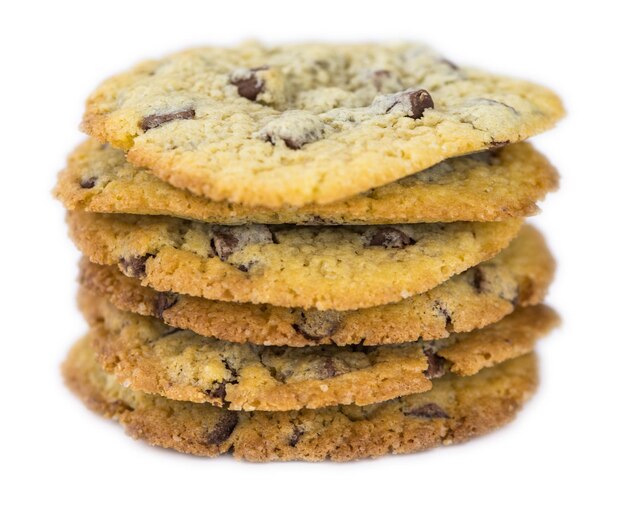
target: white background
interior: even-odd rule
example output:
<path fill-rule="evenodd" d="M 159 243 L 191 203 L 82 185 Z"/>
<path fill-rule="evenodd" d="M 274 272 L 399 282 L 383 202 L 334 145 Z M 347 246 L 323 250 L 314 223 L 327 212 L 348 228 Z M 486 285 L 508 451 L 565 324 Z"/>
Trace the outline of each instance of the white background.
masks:
<path fill-rule="evenodd" d="M 2 8 L 0 84 L 2 273 L 1 315 L 2 389 L 0 510 L 1 514 L 131 514 L 261 514 L 338 514 L 458 513 L 468 514 L 597 513 L 624 514 L 624 383 L 621 378 L 626 346 L 622 325 L 625 317 L 624 246 L 626 83 L 624 79 L 624 16 L 617 11 L 618 2 L 430 2 L 385 0 L 376 2 L 234 0 L 125 2 L 5 2 Z M 205 460 L 159 451 L 127 438 L 118 426 L 90 413 L 63 388 L 57 369 L 69 345 L 86 329 L 74 306 L 77 253 L 65 235 L 62 208 L 49 194 L 67 152 L 83 138 L 77 130 L 84 99 L 100 80 L 139 61 L 191 45 L 232 43 L 254 36 L 269 42 L 304 39 L 342 40 L 415 39 L 427 41 L 455 61 L 536 80 L 556 89 L 563 97 L 570 115 L 557 129 L 534 140 L 562 171 L 562 190 L 549 197 L 536 223 L 545 231 L 561 265 L 548 302 L 560 310 L 565 324 L 541 345 L 543 379 L 540 391 L 513 425 L 471 443 L 416 455 L 345 464 L 286 464 L 252 465 L 225 458 Z"/>

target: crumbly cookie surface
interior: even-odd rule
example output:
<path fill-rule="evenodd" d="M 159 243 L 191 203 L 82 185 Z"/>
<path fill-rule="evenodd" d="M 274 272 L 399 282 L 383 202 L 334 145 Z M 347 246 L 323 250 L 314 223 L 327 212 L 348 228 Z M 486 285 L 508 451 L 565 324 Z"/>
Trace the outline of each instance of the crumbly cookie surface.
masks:
<path fill-rule="evenodd" d="M 262 345 L 301 346 L 362 344 L 366 346 L 445 338 L 451 333 L 470 331 L 494 323 L 510 313 L 517 306 L 530 306 L 542 302 L 553 276 L 555 263 L 541 234 L 530 226 L 524 226 L 519 234 L 507 248 L 493 258 L 451 278 L 433 289 L 399 302 L 381 306 L 342 312 L 292 309 L 264 304 L 222 302 L 168 292 L 159 292 L 141 285 L 140 280 L 123 275 L 116 266 L 100 266 L 83 258 L 80 264 L 80 288 L 90 295 L 103 297 L 122 310 L 159 318 L 170 326 L 191 330 L 198 334 L 234 342 Z"/>
<path fill-rule="evenodd" d="M 278 412 L 235 412 L 205 404 L 176 401 L 131 390 L 120 385 L 112 375 L 107 375 L 98 367 L 88 340 L 84 339 L 72 348 L 63 366 L 63 372 L 67 385 L 94 411 L 119 421 L 130 435 L 154 445 L 196 455 L 211 457 L 230 452 L 237 458 L 256 462 L 296 460 L 315 461 L 325 460 L 344 461 L 391 454 L 408 453 L 460 442 L 493 430 L 510 421 L 534 391 L 538 382 L 536 358 L 531 354 L 483 370 L 474 376 L 462 377 L 450 374 L 433 381 L 433 390 L 367 406 L 343 406 L 313 410 Z"/>
<path fill-rule="evenodd" d="M 501 222 L 468 222 L 382 226 L 347 226 L 299 227 L 280 225 L 218 226 L 166 217 L 97 214 L 69 211 L 67 218 L 72 238 L 80 250 L 93 262 L 105 265 L 117 264 L 126 275 L 142 279 L 143 284 L 160 291 L 170 291 L 217 300 L 258 303 L 323 310 L 347 310 L 392 303 L 431 289 L 455 274 L 492 257 L 508 245 L 521 228 L 522 219 L 512 219 Z"/>
<path fill-rule="evenodd" d="M 146 215 L 165 215 L 217 224 L 239 224 L 252 223 L 281 224 L 288 223 L 318 225 L 325 224 L 373 224 L 470 221 L 494 221 L 535 214 L 537 210 L 536 202 L 558 186 L 558 174 L 545 158 L 528 144 L 522 143 L 447 160 L 427 170 L 345 200 L 323 205 L 310 205 L 299 208 L 285 207 L 275 209 L 212 201 L 184 190 L 175 188 L 144 169 L 137 168 L 127 162 L 123 152 L 89 139 L 77 148 L 69 158 L 66 169 L 59 175 L 55 193 L 68 209 L 100 213 L 120 213 Z"/>
<path fill-rule="evenodd" d="M 90 335 L 97 358 L 104 370 L 115 374 L 120 381 L 134 389 L 182 401 L 205 402 L 235 410 L 279 411 L 353 404 L 366 405 L 414 393 L 428 391 L 432 386 L 430 380 L 451 371 L 460 375 L 474 374 L 481 369 L 524 354 L 532 350 L 538 339 L 552 328 L 559 320 L 549 307 L 539 306 L 520 309 L 496 324 L 470 333 L 455 334 L 443 340 L 373 347 L 354 346 L 313 348 L 275 347 L 235 344 L 204 337 L 164 325 L 155 319 L 119 311 L 101 298 L 86 296 L 80 299 L 81 309 L 92 325 Z"/>
<path fill-rule="evenodd" d="M 545 88 L 523 81 L 458 67 L 424 46 L 415 44 L 379 45 L 338 45 L 310 44 L 269 47 L 251 43 L 232 48 L 198 48 L 145 63 L 105 81 L 88 99 L 82 128 L 89 134 L 128 152 L 128 158 L 134 165 L 147 167 L 166 182 L 212 199 L 276 208 L 288 205 L 323 204 L 346 198 L 425 169 L 444 159 L 519 141 L 551 127 L 564 113 L 558 97 Z"/>

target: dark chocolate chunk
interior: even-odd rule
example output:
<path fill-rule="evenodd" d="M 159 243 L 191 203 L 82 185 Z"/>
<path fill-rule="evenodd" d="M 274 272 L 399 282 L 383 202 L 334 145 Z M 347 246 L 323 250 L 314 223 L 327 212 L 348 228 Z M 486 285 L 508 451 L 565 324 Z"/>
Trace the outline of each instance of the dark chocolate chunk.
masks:
<path fill-rule="evenodd" d="M 377 91 L 381 90 L 384 82 L 391 76 L 390 70 L 379 69 L 381 70 L 375 70 L 372 74 L 372 81 Z"/>
<path fill-rule="evenodd" d="M 405 412 L 405 416 L 406 415 L 427 419 L 443 418 L 447 418 L 451 417 L 437 404 L 435 403 L 428 403 L 418 407 Z"/>
<path fill-rule="evenodd" d="M 388 248 L 400 249 L 416 243 L 416 241 L 408 235 L 401 231 L 395 228 L 387 226 L 376 228 L 371 233 L 366 236 L 367 240 L 366 246 L 376 246 Z"/>
<path fill-rule="evenodd" d="M 478 265 L 471 270 L 469 277 L 471 282 L 472 287 L 478 292 L 476 293 L 481 293 L 485 291 L 487 285 L 487 281 L 484 274 L 482 269 Z"/>
<path fill-rule="evenodd" d="M 306 142 L 307 138 L 305 135 L 305 138 L 299 139 L 295 138 L 285 137 L 282 138 L 285 144 L 289 149 L 296 150 L 300 149 Z"/>
<path fill-rule="evenodd" d="M 275 237 L 268 226 L 260 224 L 252 224 L 243 226 L 220 226 L 213 229 L 213 237 L 211 241 L 211 246 L 214 252 L 222 261 L 226 261 L 231 255 L 248 245 L 253 244 L 276 243 Z M 248 264 L 241 264 L 244 268 L 246 272 L 249 267 Z"/>
<path fill-rule="evenodd" d="M 428 91 L 421 89 L 420 90 L 414 91 L 408 93 L 411 107 L 411 111 L 409 112 L 408 116 L 414 119 L 418 119 L 422 118 L 425 109 L 434 108 L 434 103 L 432 98 Z"/>
<path fill-rule="evenodd" d="M 424 348 L 426 349 L 423 350 L 428 362 L 428 367 L 424 374 L 429 379 L 438 378 L 442 376 L 446 373 L 446 360 L 436 354 L 434 350 Z"/>
<path fill-rule="evenodd" d="M 446 306 L 440 301 L 436 300 L 433 305 L 434 309 L 445 318 L 445 327 L 447 332 L 453 332 L 454 328 L 452 322 L 452 318 L 450 313 Z"/>
<path fill-rule="evenodd" d="M 84 189 L 90 189 L 94 187 L 96 183 L 98 178 L 95 176 L 94 176 L 86 178 L 82 178 L 80 182 L 80 187 Z"/>
<path fill-rule="evenodd" d="M 456 64 L 448 59 L 444 58 L 441 58 L 440 61 L 442 63 L 454 70 L 458 70 L 459 68 Z"/>
<path fill-rule="evenodd" d="M 156 297 L 154 301 L 154 316 L 160 319 L 164 318 L 163 317 L 163 312 L 176 304 L 178 300 L 178 294 L 170 292 L 159 292 Z"/>
<path fill-rule="evenodd" d="M 253 101 L 256 100 L 257 96 L 263 91 L 264 85 L 264 81 L 260 80 L 253 74 L 250 78 L 245 79 L 241 79 L 232 83 L 234 85 L 237 87 L 238 94 L 243 97 Z"/>
<path fill-rule="evenodd" d="M 223 261 L 235 252 L 239 243 L 239 239 L 235 235 L 231 228 L 223 227 L 225 228 L 220 228 L 213 231 L 213 238 L 211 241 L 211 246 L 216 255 Z"/>
<path fill-rule="evenodd" d="M 282 113 L 282 115 L 270 121 L 259 133 L 259 137 L 273 145 L 277 145 L 281 140 L 288 149 L 296 150 L 300 149 L 305 145 L 317 141 L 324 137 L 325 128 L 325 124 L 318 116 L 311 114 L 304 114 L 300 112 L 290 111 Z"/>
<path fill-rule="evenodd" d="M 331 378 L 338 375 L 339 373 L 332 357 L 326 357 L 322 362 L 319 368 L 319 373 L 318 377 L 321 379 Z"/>
<path fill-rule="evenodd" d="M 155 256 L 154 254 L 144 254 L 146 255 L 139 256 L 121 257 L 119 260 L 119 264 L 122 271 L 126 276 L 137 278 L 143 278 L 146 274 L 146 263 L 148 259 Z"/>
<path fill-rule="evenodd" d="M 239 420 L 238 413 L 234 411 L 224 411 L 213 428 L 209 430 L 204 440 L 207 445 L 219 445 L 226 441 L 232 434 Z"/>
<path fill-rule="evenodd" d="M 205 391 L 208 396 L 222 400 L 222 403 L 225 399 L 226 395 L 226 386 L 231 383 L 225 380 L 221 381 L 216 383 L 212 388 Z"/>
<path fill-rule="evenodd" d="M 142 130 L 145 131 L 156 128 L 168 122 L 175 120 L 180 120 L 193 119 L 195 116 L 195 109 L 191 108 L 188 108 L 183 110 L 167 113 L 150 115 L 143 118 L 139 125 Z"/>
<path fill-rule="evenodd" d="M 423 89 L 411 90 L 396 94 L 390 98 L 392 104 L 388 104 L 386 111 L 387 112 L 391 111 L 395 106 L 400 105 L 406 114 L 406 116 L 414 119 L 418 119 L 422 118 L 424 111 L 430 108 L 434 108 L 434 102 L 428 91 Z"/>
<path fill-rule="evenodd" d="M 265 83 L 255 72 L 269 69 L 266 65 L 262 67 L 259 67 L 250 69 L 248 73 L 243 75 L 238 75 L 232 78 L 230 82 L 236 87 L 239 95 L 252 101 L 255 101 L 260 93 L 264 90 Z"/>
<path fill-rule="evenodd" d="M 289 446 L 294 447 L 297 445 L 301 437 L 304 433 L 304 429 L 298 426 L 294 426 L 293 432 L 292 433 L 289 438 Z"/>
<path fill-rule="evenodd" d="M 301 335 L 310 340 L 316 341 L 334 334 L 338 331 L 341 325 L 343 318 L 339 312 L 331 311 L 309 311 L 305 312 L 301 312 L 299 322 L 293 325 L 294 330 Z"/>

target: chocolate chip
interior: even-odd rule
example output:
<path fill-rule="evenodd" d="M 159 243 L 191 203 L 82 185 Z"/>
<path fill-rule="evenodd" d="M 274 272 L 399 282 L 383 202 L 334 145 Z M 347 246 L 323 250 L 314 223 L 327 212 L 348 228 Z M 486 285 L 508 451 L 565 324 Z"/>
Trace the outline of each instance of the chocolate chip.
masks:
<path fill-rule="evenodd" d="M 405 233 L 395 228 L 387 226 L 384 226 L 373 229 L 368 233 L 366 233 L 366 246 L 372 246 L 399 249 L 415 244 L 415 240 Z"/>
<path fill-rule="evenodd" d="M 407 116 L 408 116 L 414 119 L 418 119 L 422 118 L 423 114 L 426 109 L 434 108 L 434 103 L 432 98 L 428 91 L 421 89 L 420 90 L 414 91 L 408 93 L 411 109 Z"/>
<path fill-rule="evenodd" d="M 322 362 L 319 368 L 318 374 L 318 378 L 322 379 L 331 378 L 337 376 L 339 373 L 332 357 L 326 357 Z"/>
<path fill-rule="evenodd" d="M 154 254 L 144 254 L 146 255 L 139 256 L 121 257 L 119 260 L 119 264 L 122 271 L 126 276 L 137 278 L 144 278 L 146 274 L 146 263 L 148 259 L 155 256 Z"/>
<path fill-rule="evenodd" d="M 213 429 L 208 432 L 204 440 L 207 445 L 218 445 L 226 441 L 232 434 L 238 423 L 239 417 L 237 412 L 233 411 L 224 411 L 213 428 Z"/>
<path fill-rule="evenodd" d="M 446 360 L 438 355 L 436 355 L 435 351 L 430 349 L 425 348 L 423 351 L 428 361 L 428 367 L 424 374 L 429 379 L 438 378 L 446 374 Z"/>
<path fill-rule="evenodd" d="M 90 189 L 94 187 L 96 183 L 98 178 L 95 176 L 94 176 L 86 178 L 82 178 L 80 182 L 80 187 L 84 189 Z"/>
<path fill-rule="evenodd" d="M 211 241 L 211 246 L 216 255 L 223 261 L 233 254 L 237 248 L 239 241 L 230 228 L 220 229 L 222 228 L 213 231 L 213 238 Z"/>
<path fill-rule="evenodd" d="M 303 428 L 296 426 L 295 425 L 292 433 L 289 438 L 288 442 L 290 447 L 295 447 L 298 443 L 301 437 L 304 433 L 305 432 Z"/>
<path fill-rule="evenodd" d="M 487 282 L 484 274 L 482 269 L 478 266 L 473 268 L 470 272 L 469 278 L 472 286 L 478 293 L 482 293 L 486 290 Z"/>
<path fill-rule="evenodd" d="M 237 89 L 239 95 L 252 101 L 255 101 L 260 93 L 264 90 L 265 83 L 255 72 L 269 69 L 265 66 L 234 73 L 231 77 L 230 81 Z"/>
<path fill-rule="evenodd" d="M 243 272 L 249 272 L 250 270 L 258 261 L 254 260 L 249 262 L 236 265 L 237 269 Z"/>
<path fill-rule="evenodd" d="M 193 119 L 195 116 L 195 109 L 191 108 L 188 108 L 183 110 L 167 113 L 150 115 L 143 118 L 139 125 L 142 130 L 145 131 L 156 128 L 168 122 L 175 120 L 180 120 Z"/>
<path fill-rule="evenodd" d="M 383 95 L 379 95 L 375 98 L 370 107 L 371 112 L 378 114 L 390 113 L 392 111 L 414 119 L 421 119 L 425 110 L 430 108 L 434 108 L 434 102 L 428 91 L 423 89 L 417 90 L 408 90 L 398 93 Z"/>
<path fill-rule="evenodd" d="M 227 359 L 222 359 L 222 362 L 225 368 L 230 372 L 234 379 L 238 378 L 239 374 L 236 368 L 229 363 Z M 230 384 L 231 383 L 238 383 L 234 380 L 231 380 Z"/>
<path fill-rule="evenodd" d="M 214 387 L 205 391 L 206 394 L 212 398 L 216 398 L 224 401 L 226 396 L 226 386 L 230 383 L 225 380 L 216 383 Z"/>
<path fill-rule="evenodd" d="M 456 64 L 448 59 L 444 58 L 441 58 L 440 61 L 442 63 L 454 70 L 458 70 L 459 68 Z"/>
<path fill-rule="evenodd" d="M 300 314 L 299 322 L 292 325 L 294 330 L 301 335 L 310 340 L 316 341 L 334 334 L 338 331 L 341 326 L 343 318 L 339 312 L 331 311 L 307 311 Z"/>
<path fill-rule="evenodd" d="M 216 256 L 225 261 L 234 253 L 241 250 L 248 245 L 257 244 L 276 243 L 276 239 L 268 226 L 259 224 L 252 224 L 241 226 L 221 226 L 213 228 L 213 237 L 211 240 L 211 247 Z M 240 264 L 239 266 L 245 268 L 241 270 L 247 271 L 252 264 Z"/>
<path fill-rule="evenodd" d="M 428 91 L 423 89 L 411 90 L 384 97 L 374 103 L 379 107 L 384 107 L 384 112 L 388 113 L 398 105 L 405 114 L 405 116 L 415 119 L 421 119 L 425 109 L 434 108 L 434 102 Z"/>
<path fill-rule="evenodd" d="M 176 293 L 168 292 L 159 292 L 156 297 L 154 301 L 154 316 L 160 319 L 164 318 L 163 317 L 163 312 L 176 304 L 178 300 L 178 296 Z"/>
<path fill-rule="evenodd" d="M 222 358 L 222 363 L 224 367 L 230 374 L 230 378 L 225 378 L 219 382 L 215 382 L 214 386 L 210 389 L 205 390 L 205 393 L 211 397 L 220 399 L 224 401 L 227 393 L 226 392 L 227 385 L 232 384 L 237 384 L 238 380 L 239 374 L 235 366 L 231 365 L 227 359 Z"/>
<path fill-rule="evenodd" d="M 305 145 L 319 140 L 324 136 L 325 126 L 324 122 L 316 115 L 294 110 L 285 112 L 280 116 L 268 122 L 264 128 L 255 135 L 259 138 L 275 145 L 282 141 L 289 149 L 296 150 L 300 149 Z"/>
<path fill-rule="evenodd" d="M 232 83 L 237 87 L 238 94 L 243 97 L 253 101 L 256 100 L 257 96 L 261 93 L 264 87 L 264 81 L 258 80 L 254 74 L 250 78 L 237 81 Z"/>
<path fill-rule="evenodd" d="M 300 139 L 288 137 L 283 137 L 283 140 L 285 144 L 289 149 L 296 150 L 300 149 L 306 143 L 306 139 L 309 137 L 307 136 L 306 135 L 304 139 Z"/>
<path fill-rule="evenodd" d="M 446 418 L 450 417 L 438 404 L 434 403 L 428 403 L 419 407 L 412 409 L 403 413 L 407 415 L 425 419 Z"/>
<path fill-rule="evenodd" d="M 386 79 L 389 79 L 391 75 L 391 71 L 382 69 L 380 70 L 375 70 L 372 74 L 372 81 L 377 91 L 380 91 Z"/>
<path fill-rule="evenodd" d="M 454 328 L 452 322 L 452 318 L 450 313 L 446 306 L 440 301 L 436 300 L 433 304 L 433 308 L 441 315 L 445 318 L 445 327 L 447 332 L 453 332 Z"/>
<path fill-rule="evenodd" d="M 498 148 L 511 144 L 510 140 L 497 141 L 493 140 L 492 140 L 489 145 L 490 150 L 491 149 Z"/>

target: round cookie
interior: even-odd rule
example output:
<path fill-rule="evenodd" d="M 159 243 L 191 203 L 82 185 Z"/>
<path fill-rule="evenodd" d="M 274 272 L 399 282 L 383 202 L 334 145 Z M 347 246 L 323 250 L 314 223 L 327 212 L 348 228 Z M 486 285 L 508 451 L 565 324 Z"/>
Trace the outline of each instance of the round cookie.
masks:
<path fill-rule="evenodd" d="M 396 303 L 346 312 L 293 309 L 268 305 L 216 301 L 180 294 L 161 292 L 142 286 L 140 280 L 123 275 L 116 266 L 101 266 L 81 259 L 79 280 L 82 292 L 105 298 L 121 310 L 156 317 L 173 327 L 191 330 L 199 334 L 232 342 L 262 345 L 300 346 L 361 344 L 366 346 L 445 338 L 451 333 L 470 331 L 498 321 L 518 306 L 536 305 L 543 300 L 553 276 L 555 263 L 540 233 L 530 226 L 525 226 L 507 248 L 493 258 L 451 278 L 433 289 Z"/>
<path fill-rule="evenodd" d="M 428 222 L 495 221 L 531 215 L 537 212 L 536 202 L 558 186 L 558 174 L 545 158 L 528 144 L 522 143 L 447 160 L 424 171 L 348 199 L 324 205 L 310 205 L 299 208 L 285 207 L 275 209 L 212 201 L 166 183 L 144 169 L 140 169 L 127 162 L 122 151 L 89 139 L 79 146 L 68 159 L 67 167 L 59 176 L 55 193 L 68 210 L 81 210 L 98 213 L 120 213 L 144 215 L 164 215 L 225 225 L 250 223 L 277 224 L 289 223 L 315 225 L 344 224 L 390 224 Z"/>
<path fill-rule="evenodd" d="M 461 222 L 446 224 L 423 224 L 388 226 L 324 226 L 320 227 L 251 225 L 239 226 L 216 226 L 166 217 L 96 214 L 76 211 L 67 213 L 70 235 L 80 250 L 93 262 L 105 265 L 117 264 L 126 275 L 141 278 L 143 284 L 160 291 L 169 291 L 223 301 L 247 302 L 306 308 L 348 310 L 391 303 L 431 289 L 450 277 L 492 257 L 508 245 L 521 228 L 522 219 L 511 219 L 501 222 Z"/>
<path fill-rule="evenodd" d="M 328 346 L 321 348 L 268 347 L 230 343 L 204 337 L 167 326 L 154 319 L 118 311 L 107 302 L 97 298 L 82 298 L 80 307 L 92 326 L 90 335 L 97 359 L 105 371 L 115 374 L 119 381 L 134 389 L 182 401 L 205 402 L 235 410 L 283 411 L 347 404 L 366 405 L 431 389 L 431 379 L 444 375 L 448 370 L 461 375 L 474 374 L 481 369 L 530 352 L 539 338 L 550 330 L 558 321 L 556 314 L 544 305 L 520 309 L 498 323 L 474 332 L 453 335 L 444 340 L 373 347 L 349 346 L 344 347 Z"/>
<path fill-rule="evenodd" d="M 133 69 L 106 80 L 88 99 L 82 127 L 87 133 L 126 151 L 129 162 L 148 168 L 166 182 L 212 199 L 276 208 L 288 205 L 324 204 L 343 199 L 425 169 L 445 159 L 522 140 L 551 127 L 564 114 L 559 98 L 547 89 L 527 82 L 459 67 L 419 44 L 307 44 L 266 47 L 254 42 L 231 48 L 198 48 L 140 64 Z"/>
<path fill-rule="evenodd" d="M 136 392 L 122 386 L 98 367 L 87 337 L 73 347 L 62 368 L 66 384 L 91 409 L 122 424 L 129 434 L 152 445 L 201 456 L 212 457 L 231 452 L 237 458 L 256 462 L 297 460 L 316 461 L 324 460 L 345 461 L 391 454 L 408 453 L 465 441 L 493 430 L 510 421 L 536 388 L 538 382 L 536 357 L 531 354 L 483 370 L 474 376 L 462 377 L 450 374 L 434 381 L 432 390 L 365 407 L 349 406 L 285 412 L 233 412 L 209 405 L 169 400 L 163 397 Z"/>

